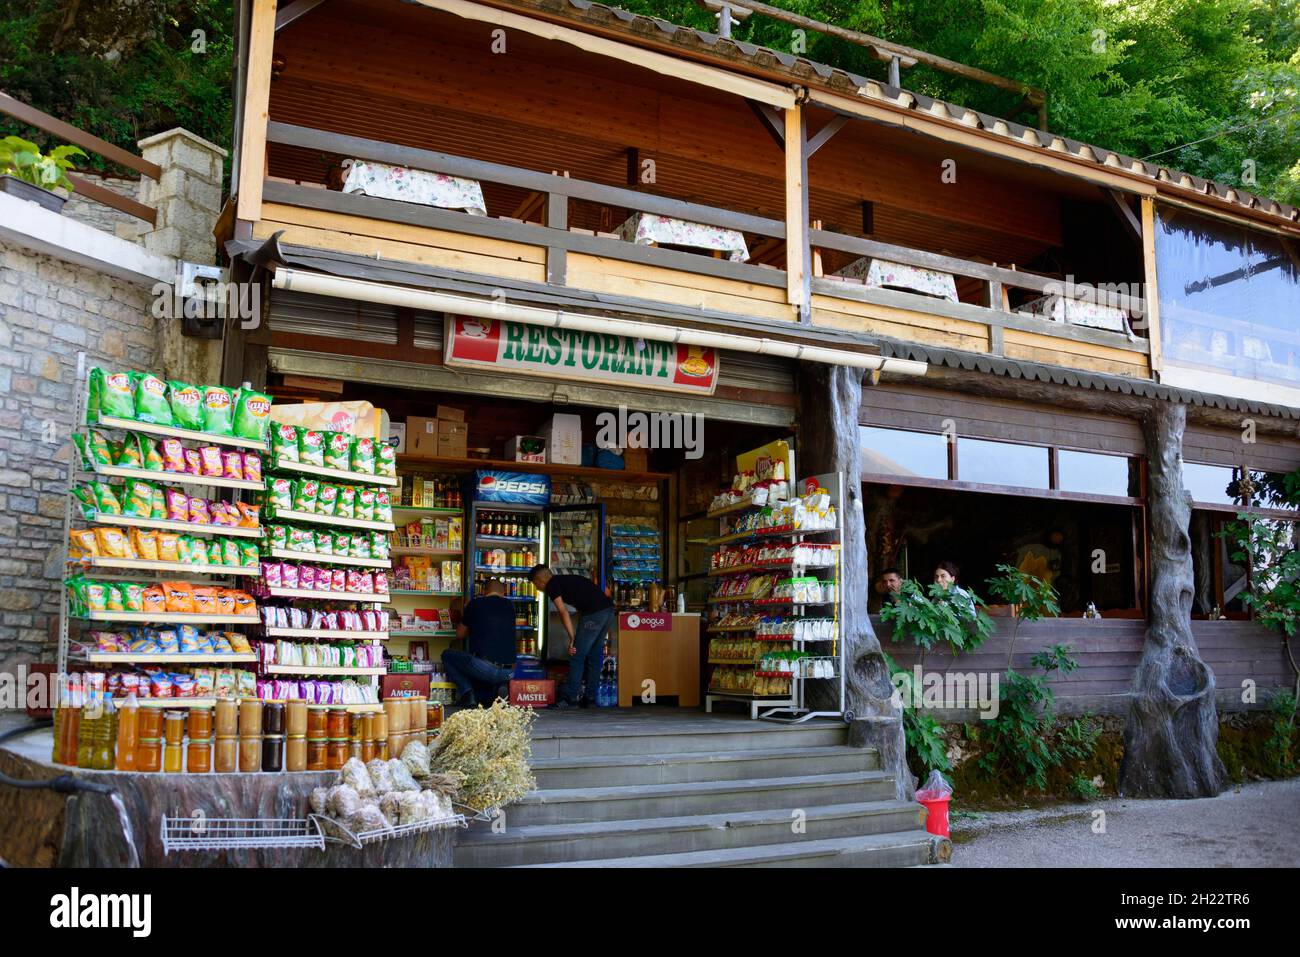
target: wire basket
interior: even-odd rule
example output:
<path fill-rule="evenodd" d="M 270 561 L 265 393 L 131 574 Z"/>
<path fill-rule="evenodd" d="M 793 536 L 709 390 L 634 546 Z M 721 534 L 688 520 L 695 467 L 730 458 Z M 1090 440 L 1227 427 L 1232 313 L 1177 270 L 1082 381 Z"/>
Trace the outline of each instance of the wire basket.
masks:
<path fill-rule="evenodd" d="M 184 851 L 216 851 L 242 849 L 324 848 L 325 838 L 316 822 L 311 819 L 288 819 L 254 818 L 250 819 L 175 817 L 163 816 L 161 827 L 161 836 L 165 854 Z"/>
<path fill-rule="evenodd" d="M 330 818 L 312 814 L 310 818 L 324 834 L 324 840 L 333 843 L 347 844 L 357 849 L 369 845 L 439 829 L 469 826 L 463 814 L 399 825 L 385 828 L 354 832 L 340 821 Z"/>

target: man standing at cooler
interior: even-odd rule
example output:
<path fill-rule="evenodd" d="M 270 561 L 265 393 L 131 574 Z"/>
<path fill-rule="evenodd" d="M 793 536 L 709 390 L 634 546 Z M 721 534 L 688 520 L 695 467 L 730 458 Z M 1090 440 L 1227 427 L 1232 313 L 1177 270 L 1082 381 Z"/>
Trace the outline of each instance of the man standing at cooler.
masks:
<path fill-rule="evenodd" d="M 578 575 L 555 575 L 547 565 L 536 565 L 530 571 L 530 579 L 535 587 L 544 593 L 554 603 L 569 641 L 570 670 L 568 679 L 554 707 L 565 708 L 580 704 L 585 707 L 594 705 L 602 665 L 605 639 L 615 616 L 614 604 L 591 580 Z M 578 611 L 580 618 L 576 629 L 568 610 L 569 605 Z M 584 676 L 586 691 L 583 697 Z"/>

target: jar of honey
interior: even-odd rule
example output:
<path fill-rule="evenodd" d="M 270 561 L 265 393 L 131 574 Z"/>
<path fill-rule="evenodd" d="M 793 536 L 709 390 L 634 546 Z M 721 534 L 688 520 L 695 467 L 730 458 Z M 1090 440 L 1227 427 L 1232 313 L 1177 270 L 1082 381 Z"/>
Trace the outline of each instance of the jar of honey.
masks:
<path fill-rule="evenodd" d="M 230 698 L 217 699 L 214 707 L 215 721 L 215 732 L 217 737 L 235 738 L 238 734 L 238 716 L 239 706 L 237 700 Z"/>
<path fill-rule="evenodd" d="M 262 752 L 261 769 L 265 772 L 280 772 L 284 770 L 285 748 L 285 738 L 281 735 L 265 735 L 262 739 Z"/>
<path fill-rule="evenodd" d="M 285 701 L 267 701 L 263 703 L 262 716 L 262 735 L 267 736 L 278 736 L 282 737 L 285 733 Z"/>
<path fill-rule="evenodd" d="M 226 773 L 235 772 L 238 768 L 238 738 L 233 736 L 217 734 L 214 752 L 214 770 L 219 773 Z"/>
<path fill-rule="evenodd" d="M 440 729 L 443 721 L 443 705 L 439 702 L 429 701 L 426 711 L 426 727 L 429 731 Z"/>
<path fill-rule="evenodd" d="M 140 772 L 159 772 L 162 767 L 162 741 L 159 737 L 152 738 L 142 738 L 138 740 L 135 753 L 135 771 Z M 144 712 L 156 709 L 140 709 Z"/>
<path fill-rule="evenodd" d="M 193 741 L 209 742 L 213 735 L 214 725 L 214 712 L 212 707 L 196 707 L 189 709 L 188 722 L 188 736 Z"/>
<path fill-rule="evenodd" d="M 210 739 L 197 740 L 191 739 L 188 745 L 186 767 L 188 773 L 210 773 L 212 769 L 212 744 Z"/>
<path fill-rule="evenodd" d="M 406 739 L 406 734 L 402 734 L 390 733 L 387 739 L 387 747 L 389 758 L 400 758 Z"/>
<path fill-rule="evenodd" d="M 348 726 L 349 716 L 346 706 L 338 705 L 329 709 L 327 720 L 327 738 L 335 740 L 348 738 Z"/>
<path fill-rule="evenodd" d="M 366 739 L 361 742 L 361 754 L 360 759 L 366 764 L 377 757 L 376 743 L 372 740 Z"/>
<path fill-rule="evenodd" d="M 375 722 L 373 740 L 377 742 L 385 741 L 389 733 L 388 720 L 388 716 L 386 712 L 379 712 L 374 714 Z"/>
<path fill-rule="evenodd" d="M 386 761 L 390 759 L 389 747 L 388 746 L 387 739 L 375 741 L 376 753 L 376 758 Z"/>
<path fill-rule="evenodd" d="M 307 701 L 300 699 L 290 699 L 285 704 L 285 737 L 305 737 L 308 732 L 308 716 Z"/>
<path fill-rule="evenodd" d="M 384 700 L 383 705 L 388 721 L 388 735 L 405 733 L 409 727 L 409 718 L 410 712 L 409 699 L 403 698 L 391 697 Z"/>
<path fill-rule="evenodd" d="M 362 715 L 362 740 L 373 742 L 375 738 L 375 728 L 377 715 L 372 712 L 364 712 Z"/>
<path fill-rule="evenodd" d="M 249 737 L 241 736 L 239 743 L 239 771 L 245 773 L 257 772 L 261 770 L 262 750 L 262 741 L 260 736 Z M 259 705 L 258 715 L 259 725 L 261 713 Z"/>
<path fill-rule="evenodd" d="M 285 770 L 291 772 L 300 772 L 307 769 L 307 740 L 303 737 L 291 736 L 286 739 L 285 750 Z"/>
<path fill-rule="evenodd" d="M 408 730 L 424 732 L 427 724 L 427 699 L 420 697 L 409 699 L 408 712 L 409 719 Z"/>
<path fill-rule="evenodd" d="M 350 741 L 359 742 L 362 738 L 364 725 L 363 716 L 361 713 L 349 713 L 348 720 L 348 737 Z"/>
<path fill-rule="evenodd" d="M 329 711 L 328 707 L 319 705 L 308 706 L 307 713 L 307 729 L 305 734 L 308 739 L 325 739 L 328 735 L 328 717 Z"/>
<path fill-rule="evenodd" d="M 328 741 L 324 739 L 307 739 L 306 770 L 311 771 L 328 771 Z"/>
<path fill-rule="evenodd" d="M 327 770 L 341 770 L 348 759 L 348 742 L 346 738 L 330 739 L 327 746 Z"/>
<path fill-rule="evenodd" d="M 239 734 L 241 738 L 256 738 L 261 736 L 263 729 L 263 703 L 260 699 L 253 697 L 246 697 L 239 700 Z"/>
<path fill-rule="evenodd" d="M 348 745 L 348 749 L 349 759 L 356 759 L 360 760 L 362 755 L 362 741 L 349 740 Z"/>
<path fill-rule="evenodd" d="M 185 711 L 173 710 L 164 713 L 164 739 L 167 744 L 179 746 L 183 742 L 187 720 Z"/>
<path fill-rule="evenodd" d="M 140 739 L 161 739 L 163 735 L 163 710 L 156 707 L 140 707 L 138 719 L 138 730 Z"/>
<path fill-rule="evenodd" d="M 165 773 L 177 773 L 182 770 L 184 749 L 182 744 L 167 742 L 164 747 L 163 754 L 163 769 Z"/>

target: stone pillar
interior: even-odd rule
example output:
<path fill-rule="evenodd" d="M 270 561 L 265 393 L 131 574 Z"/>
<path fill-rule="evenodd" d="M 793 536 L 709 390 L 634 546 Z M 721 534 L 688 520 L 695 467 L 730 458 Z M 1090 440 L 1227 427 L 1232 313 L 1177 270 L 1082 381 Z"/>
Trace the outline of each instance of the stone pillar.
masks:
<path fill-rule="evenodd" d="M 206 266 L 218 261 L 214 229 L 221 210 L 224 161 L 227 151 L 179 127 L 142 140 L 137 144 L 144 158 L 160 166 L 163 172 L 158 182 L 142 176 L 140 183 L 140 201 L 156 210 L 157 220 L 154 228 L 142 234 L 139 241 L 151 252 Z M 184 336 L 180 319 L 159 319 L 159 364 L 168 378 L 200 384 L 217 382 L 220 374 L 220 347 L 218 341 Z"/>
<path fill-rule="evenodd" d="M 877 749 L 882 769 L 894 776 L 898 800 L 912 801 L 916 784 L 907 766 L 901 707 L 896 706 L 889 672 L 867 611 L 869 575 L 860 464 L 859 413 L 862 397 L 862 369 L 806 363 L 800 368 L 800 425 L 796 453 L 797 477 L 837 472 L 843 475 L 845 498 L 842 508 L 843 533 L 840 588 L 843 599 L 842 635 L 846 665 L 846 707 L 854 715 L 849 725 L 849 744 Z M 828 700 L 819 700 L 810 694 L 810 706 L 839 704 Z M 819 682 L 808 686 L 815 695 Z"/>

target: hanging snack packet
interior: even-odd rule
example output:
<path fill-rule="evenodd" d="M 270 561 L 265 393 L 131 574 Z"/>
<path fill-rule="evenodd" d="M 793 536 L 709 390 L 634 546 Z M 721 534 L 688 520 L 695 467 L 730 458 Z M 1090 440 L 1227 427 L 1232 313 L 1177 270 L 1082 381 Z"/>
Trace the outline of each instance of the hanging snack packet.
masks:
<path fill-rule="evenodd" d="M 200 390 L 191 384 L 171 380 L 167 385 L 168 397 L 175 427 L 202 432 L 204 422 L 202 404 L 202 396 Z"/>
<path fill-rule="evenodd" d="M 124 371 L 104 373 L 99 403 L 99 415 L 127 419 L 135 418 L 135 402 L 134 398 L 135 382 L 132 373 Z"/>
<path fill-rule="evenodd" d="M 271 429 L 271 450 L 274 460 L 280 463 L 296 463 L 300 461 L 299 454 L 299 431 L 296 426 L 280 423 L 274 423 Z"/>
<path fill-rule="evenodd" d="M 387 477 L 396 477 L 396 450 L 394 446 L 385 443 L 377 446 L 376 451 L 376 474 Z"/>
<path fill-rule="evenodd" d="M 316 505 L 316 514 L 324 516 L 336 516 L 336 507 L 341 487 L 323 482 L 319 487 Z"/>
<path fill-rule="evenodd" d="M 350 519 L 355 517 L 355 507 L 357 488 L 353 486 L 342 486 L 339 491 L 338 499 L 335 506 L 335 516 Z"/>
<path fill-rule="evenodd" d="M 167 399 L 167 384 L 160 378 L 150 373 L 139 373 L 136 378 L 134 403 L 135 407 L 135 417 L 138 421 L 167 426 L 173 425 L 172 409 Z"/>
<path fill-rule="evenodd" d="M 324 466 L 325 433 L 317 430 L 299 430 L 298 437 L 298 459 L 299 463 L 320 467 Z"/>
<path fill-rule="evenodd" d="M 269 417 L 272 401 L 269 395 L 248 389 L 240 389 L 235 406 L 233 429 L 236 436 L 257 441 L 264 441 L 270 421 Z"/>
<path fill-rule="evenodd" d="M 159 449 L 159 444 L 156 439 L 142 434 L 135 434 L 135 438 L 141 463 L 141 467 L 150 471 L 164 471 L 164 461 Z"/>
<path fill-rule="evenodd" d="M 352 438 L 349 434 L 340 432 L 324 432 L 325 442 L 324 463 L 326 467 L 346 471 L 350 468 L 352 443 Z"/>
<path fill-rule="evenodd" d="M 174 472 L 186 472 L 185 450 L 182 444 L 178 439 L 166 438 L 161 441 L 161 450 L 164 470 Z"/>
<path fill-rule="evenodd" d="M 207 385 L 202 388 L 202 404 L 204 431 L 210 434 L 228 436 L 232 435 L 233 421 L 233 401 L 230 389 L 214 385 Z"/>
<path fill-rule="evenodd" d="M 367 474 L 374 474 L 376 469 L 375 442 L 374 438 L 359 437 L 354 442 L 351 450 L 350 467 L 352 471 Z"/>
<path fill-rule="evenodd" d="M 242 473 L 245 480 L 253 482 L 262 482 L 262 462 L 261 457 L 258 453 L 250 452 L 246 452 L 242 454 Z"/>

